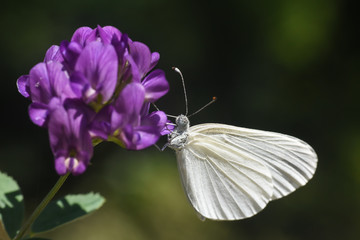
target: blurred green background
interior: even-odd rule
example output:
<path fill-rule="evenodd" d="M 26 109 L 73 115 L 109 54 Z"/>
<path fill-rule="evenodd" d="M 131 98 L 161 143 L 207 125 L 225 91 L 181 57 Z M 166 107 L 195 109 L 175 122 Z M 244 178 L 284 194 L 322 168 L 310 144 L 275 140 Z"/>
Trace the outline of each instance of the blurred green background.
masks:
<path fill-rule="evenodd" d="M 91 165 L 84 175 L 69 178 L 58 195 L 98 191 L 107 198 L 106 206 L 89 217 L 42 236 L 56 239 L 137 239 L 356 239 L 360 239 L 360 77 L 359 18 L 357 1 L 335 0 L 211 1 L 122 0 L 34 1 L 7 1 L 1 4 L 0 13 L 1 93 L 1 123 L 0 170 L 14 177 L 19 183 L 23 191 L 28 215 L 57 180 L 46 131 L 32 124 L 27 115 L 28 101 L 18 94 L 15 83 L 18 76 L 28 73 L 32 66 L 41 61 L 48 47 L 70 37 L 79 26 L 112 25 L 129 34 L 132 39 L 146 43 L 152 50 L 160 52 L 161 58 L 158 67 L 164 69 L 172 89 L 157 105 L 167 113 L 176 115 L 184 112 L 183 93 L 179 76 L 171 70 L 172 66 L 180 67 L 185 77 L 189 99 L 190 112 L 197 110 L 215 96 L 219 97 L 217 102 L 191 119 L 192 123 L 217 122 L 290 134 L 308 142 L 318 152 L 319 164 L 315 176 L 306 186 L 285 198 L 272 202 L 261 212 L 252 218 L 233 222 L 199 221 L 188 202 L 181 186 L 174 153 L 168 148 L 164 153 L 152 148 L 137 152 L 130 152 L 109 143 L 102 144 L 95 148 L 95 154 Z"/>

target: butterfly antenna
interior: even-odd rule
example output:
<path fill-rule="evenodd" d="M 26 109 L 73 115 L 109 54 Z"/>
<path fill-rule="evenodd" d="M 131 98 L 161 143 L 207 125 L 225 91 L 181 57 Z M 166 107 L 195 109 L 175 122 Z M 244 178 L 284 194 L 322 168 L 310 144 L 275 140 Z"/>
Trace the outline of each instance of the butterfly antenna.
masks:
<path fill-rule="evenodd" d="M 195 112 L 189 115 L 188 118 L 189 118 L 194 115 L 201 111 L 213 103 L 218 99 L 214 96 L 212 99 L 212 100 L 202 107 Z"/>
<path fill-rule="evenodd" d="M 178 73 L 179 73 L 179 74 L 181 77 L 183 88 L 185 100 L 185 116 L 189 115 L 188 114 L 188 104 L 186 90 L 185 86 L 185 82 L 183 76 L 181 72 L 178 68 L 174 67 L 171 68 Z"/>
<path fill-rule="evenodd" d="M 153 104 L 152 102 L 153 107 L 158 111 L 161 111 L 154 102 Z M 176 119 L 177 117 L 178 116 L 166 114 L 167 117 L 171 117 Z"/>
<path fill-rule="evenodd" d="M 160 111 L 160 110 L 155 103 L 151 103 L 156 110 L 159 111 Z"/>

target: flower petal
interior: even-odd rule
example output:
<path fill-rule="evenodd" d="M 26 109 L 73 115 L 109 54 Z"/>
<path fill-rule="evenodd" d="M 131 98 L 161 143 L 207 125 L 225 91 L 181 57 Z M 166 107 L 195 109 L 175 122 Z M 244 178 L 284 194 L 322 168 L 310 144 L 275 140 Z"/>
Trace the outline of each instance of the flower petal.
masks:
<path fill-rule="evenodd" d="M 110 125 L 110 134 L 108 135 L 116 133 L 117 130 L 121 129 L 129 123 L 127 115 L 123 113 L 119 113 L 119 112 L 114 110 L 111 114 Z"/>
<path fill-rule="evenodd" d="M 116 129 L 111 129 L 111 124 L 110 124 L 113 113 L 115 112 L 112 105 L 107 105 L 98 112 L 91 123 L 89 130 L 92 137 L 93 138 L 99 138 L 103 140 L 107 140 L 109 135 L 113 133 Z M 117 123 L 117 119 L 115 119 L 114 121 L 116 125 Z"/>
<path fill-rule="evenodd" d="M 126 146 L 127 149 L 132 150 L 141 150 L 153 145 L 157 142 L 160 136 L 160 135 L 157 134 L 153 132 L 151 128 L 140 128 L 142 129 L 137 129 L 135 133 L 134 131 L 134 136 L 137 136 L 135 137 L 133 142 L 128 142 L 128 144 Z"/>
<path fill-rule="evenodd" d="M 114 34 L 111 40 L 111 43 L 114 47 L 118 56 L 119 61 L 119 65 L 122 70 L 125 66 L 125 61 L 126 61 L 125 57 L 125 53 L 127 53 L 128 45 L 128 38 L 127 34 L 122 34 L 120 39 L 115 35 Z"/>
<path fill-rule="evenodd" d="M 40 102 L 46 104 L 54 97 L 63 97 L 61 98 L 70 97 L 75 97 L 74 93 L 70 87 L 69 80 L 66 73 L 62 70 L 62 64 L 58 62 L 53 62 L 52 61 L 45 63 L 40 63 L 31 69 L 29 81 L 30 91 L 31 98 L 33 102 Z"/>
<path fill-rule="evenodd" d="M 81 72 L 87 78 L 92 89 L 93 89 L 98 93 L 96 94 L 101 94 L 102 99 L 102 103 L 107 102 L 112 96 L 114 92 L 116 86 L 117 80 L 118 60 L 115 49 L 112 45 L 105 45 L 100 42 L 90 42 L 84 49 L 80 55 L 75 66 L 75 70 Z"/>
<path fill-rule="evenodd" d="M 74 71 L 70 78 L 70 86 L 77 98 L 83 98 L 84 92 L 90 87 L 87 79 L 82 72 Z"/>
<path fill-rule="evenodd" d="M 168 120 L 166 114 L 162 111 L 155 111 L 142 118 L 141 125 L 143 127 L 150 127 L 154 129 L 154 131 L 160 133 L 160 132 L 165 126 Z"/>
<path fill-rule="evenodd" d="M 40 63 L 36 65 L 30 70 L 29 79 L 29 84 L 31 95 L 30 93 L 33 102 L 37 102 L 48 103 L 52 96 L 50 86 L 49 78 L 47 68 L 45 63 Z"/>
<path fill-rule="evenodd" d="M 175 125 L 173 125 L 173 123 L 169 120 L 168 120 L 165 125 L 163 129 L 161 130 L 160 135 L 162 136 L 170 134 L 175 129 Z"/>
<path fill-rule="evenodd" d="M 150 69 L 151 60 L 152 60 L 150 49 L 144 44 L 140 42 L 133 42 L 129 44 L 130 51 L 130 55 L 131 55 L 139 70 L 139 73 L 141 78 L 145 76 L 146 74 Z"/>
<path fill-rule="evenodd" d="M 70 80 L 67 74 L 63 69 L 63 65 L 59 62 L 48 62 L 46 65 L 48 73 L 50 85 L 50 89 L 52 96 L 54 96 L 64 98 L 71 98 L 76 97 L 76 96 L 71 88 L 70 84 Z"/>
<path fill-rule="evenodd" d="M 63 107 L 60 106 L 52 111 L 49 123 L 49 133 L 50 143 L 54 154 L 60 152 L 64 152 L 68 154 L 70 149 L 68 148 L 71 143 L 71 139 L 77 139 L 79 134 L 72 132 L 72 127 L 71 123 L 74 123 L 71 120 L 69 115 Z M 78 133 L 78 129 L 77 130 Z"/>
<path fill-rule="evenodd" d="M 50 145 L 55 157 L 55 167 L 59 174 L 63 173 L 64 167 L 75 175 L 79 174 L 84 172 L 93 154 L 93 148 L 90 135 L 87 130 L 87 119 L 83 109 L 71 108 L 66 109 L 61 105 L 55 108 L 52 108 L 48 124 Z M 65 100 L 69 102 L 73 100 Z"/>
<path fill-rule="evenodd" d="M 55 156 L 55 168 L 58 174 L 61 175 L 65 175 L 67 172 L 67 168 L 65 164 L 65 156 L 61 154 L 58 155 L 60 156 Z"/>
<path fill-rule="evenodd" d="M 146 101 L 153 102 L 154 102 L 166 94 L 169 90 L 169 85 L 165 77 L 165 75 L 164 71 L 157 69 L 152 72 L 147 76 L 145 78 L 143 82 L 142 83 L 145 88 L 145 97 Z"/>
<path fill-rule="evenodd" d="M 153 69 L 160 59 L 160 54 L 157 52 L 153 52 L 151 55 L 151 62 L 149 72 L 152 68 Z"/>
<path fill-rule="evenodd" d="M 139 134 L 135 132 L 134 133 L 134 129 L 131 125 L 127 125 L 122 129 L 121 136 L 120 135 L 122 143 L 124 144 L 126 149 L 135 150 L 136 150 L 136 146 L 140 138 Z"/>
<path fill-rule="evenodd" d="M 144 103 L 140 112 L 140 114 L 142 117 L 147 115 L 149 114 L 150 104 L 149 102 L 144 102 Z"/>
<path fill-rule="evenodd" d="M 72 41 L 76 42 L 82 46 L 84 46 L 87 39 L 93 31 L 94 30 L 89 27 L 79 27 L 74 33 L 71 39 L 71 41 Z"/>
<path fill-rule="evenodd" d="M 138 67 L 132 57 L 132 56 L 127 53 L 125 53 L 124 56 L 124 62 L 128 63 L 127 64 L 127 66 L 123 69 L 122 70 L 122 79 L 120 80 L 127 82 L 135 82 L 139 83 L 141 79 L 141 76 Z"/>
<path fill-rule="evenodd" d="M 99 26 L 98 25 L 97 30 L 98 34 L 100 37 L 103 43 L 108 44 L 110 44 L 113 38 L 120 39 L 121 37 L 121 32 L 116 28 L 112 26 L 106 26 L 102 28 Z"/>
<path fill-rule="evenodd" d="M 84 154 L 86 155 L 79 157 L 79 155 L 78 154 L 77 163 L 72 167 L 72 171 L 71 169 L 73 175 L 76 176 L 81 174 L 84 173 L 89 163 L 90 158 L 89 158 L 88 154 Z"/>
<path fill-rule="evenodd" d="M 30 96 L 29 78 L 29 75 L 23 75 L 19 77 L 17 81 L 17 86 L 18 90 L 22 96 L 23 95 L 25 98 L 29 98 Z"/>
<path fill-rule="evenodd" d="M 31 121 L 35 124 L 41 127 L 45 127 L 47 122 L 48 114 L 48 107 L 46 104 L 40 103 L 31 103 L 28 110 Z"/>
<path fill-rule="evenodd" d="M 137 83 L 130 83 L 121 91 L 115 103 L 115 109 L 118 113 L 123 114 L 126 116 L 127 122 L 133 122 L 137 120 L 140 116 L 140 112 L 142 108 L 144 102 L 145 92 L 144 88 L 141 84 Z"/>
<path fill-rule="evenodd" d="M 64 60 L 63 63 L 68 72 L 70 73 L 73 71 L 78 58 L 81 52 L 83 47 L 80 44 L 80 43 L 74 41 L 70 42 L 66 41 L 62 41 L 60 45 L 60 51 Z"/>
<path fill-rule="evenodd" d="M 164 127 L 167 121 L 167 118 L 165 113 L 161 111 L 155 111 L 150 114 L 142 119 L 140 126 L 134 127 L 132 141 L 128 139 L 126 147 L 133 150 L 140 150 L 148 147 L 156 143 L 161 135 L 160 132 Z"/>
<path fill-rule="evenodd" d="M 45 55 L 44 61 L 45 63 L 51 61 L 56 61 L 60 62 L 63 61 L 63 58 L 60 51 L 60 47 L 56 45 L 52 45 L 47 51 Z"/>

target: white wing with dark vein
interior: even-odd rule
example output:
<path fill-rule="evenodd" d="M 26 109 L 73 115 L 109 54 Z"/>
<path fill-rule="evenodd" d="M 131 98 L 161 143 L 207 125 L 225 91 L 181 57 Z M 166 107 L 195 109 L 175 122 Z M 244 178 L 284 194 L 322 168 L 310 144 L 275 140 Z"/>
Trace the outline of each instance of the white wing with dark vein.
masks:
<path fill-rule="evenodd" d="M 274 190 L 271 200 L 277 199 L 287 195 L 296 189 L 306 184 L 312 177 L 315 172 L 317 165 L 317 156 L 313 148 L 303 141 L 294 137 L 283 134 L 265 131 L 243 128 L 222 124 L 215 124 L 211 123 L 196 125 L 188 129 L 189 137 L 197 139 L 199 134 L 205 136 L 204 139 L 208 138 L 213 139 L 216 144 L 221 144 L 226 147 L 231 148 L 247 156 L 247 159 L 242 159 L 242 161 L 257 162 L 264 164 L 270 172 L 272 179 Z M 186 150 L 190 158 L 194 149 L 190 140 Z M 234 156 L 232 161 L 237 162 L 241 156 Z M 214 157 L 212 162 L 216 163 L 224 160 L 219 160 Z M 247 182 L 239 182 L 240 185 L 247 185 Z M 202 143 L 198 143 L 198 145 L 195 149 L 202 146 Z M 209 148 L 215 147 L 210 144 Z"/>
<path fill-rule="evenodd" d="M 204 134 L 199 131 L 195 131 L 190 128 L 187 143 L 183 149 L 176 151 L 179 170 L 181 177 L 183 186 L 189 200 L 196 211 L 206 218 L 216 220 L 235 220 L 250 217 L 262 210 L 267 204 L 273 195 L 273 182 L 270 171 L 261 158 L 256 157 L 246 149 L 235 145 L 226 143 L 220 138 L 215 135 Z"/>

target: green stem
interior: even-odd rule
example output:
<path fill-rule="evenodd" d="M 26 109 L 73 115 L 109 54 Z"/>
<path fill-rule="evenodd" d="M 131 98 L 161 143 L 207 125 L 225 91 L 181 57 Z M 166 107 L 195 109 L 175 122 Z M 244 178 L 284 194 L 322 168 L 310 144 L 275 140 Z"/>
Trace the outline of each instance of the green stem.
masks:
<path fill-rule="evenodd" d="M 48 204 L 61 187 L 67 178 L 69 176 L 70 172 L 60 177 L 53 187 L 34 211 L 30 217 L 22 227 L 17 235 L 14 239 L 14 240 L 18 240 L 22 238 L 36 219 Z"/>

